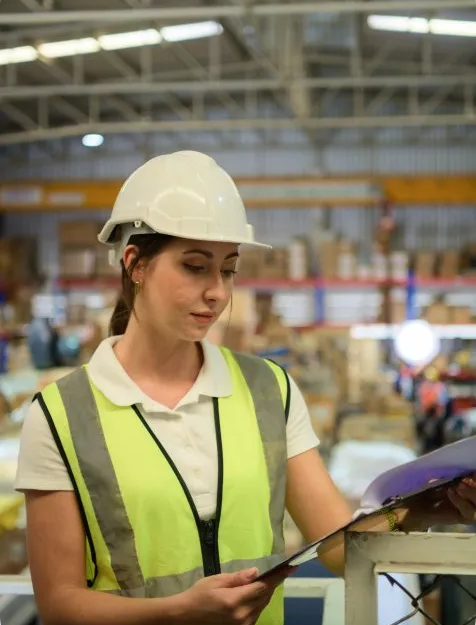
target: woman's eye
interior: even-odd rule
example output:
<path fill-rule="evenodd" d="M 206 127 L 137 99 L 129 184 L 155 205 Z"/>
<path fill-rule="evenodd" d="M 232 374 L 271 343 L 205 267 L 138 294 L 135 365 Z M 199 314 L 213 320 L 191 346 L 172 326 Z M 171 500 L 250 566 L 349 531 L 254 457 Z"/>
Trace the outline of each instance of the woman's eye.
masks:
<path fill-rule="evenodd" d="M 225 278 L 229 279 L 235 276 L 238 272 L 235 270 L 227 269 L 229 270 L 222 270 L 222 274 Z"/>
<path fill-rule="evenodd" d="M 199 273 L 205 270 L 205 267 L 196 265 L 184 264 L 186 265 L 184 265 L 187 270 L 194 273 Z"/>

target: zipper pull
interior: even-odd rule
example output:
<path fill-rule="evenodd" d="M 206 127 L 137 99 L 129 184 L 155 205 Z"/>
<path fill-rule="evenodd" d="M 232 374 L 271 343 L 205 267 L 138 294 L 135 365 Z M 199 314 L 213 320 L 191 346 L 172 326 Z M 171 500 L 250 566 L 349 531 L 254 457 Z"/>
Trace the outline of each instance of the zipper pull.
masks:
<path fill-rule="evenodd" d="M 215 544 L 214 543 L 214 533 L 215 525 L 213 520 L 210 520 L 205 522 L 205 542 L 209 545 Z"/>

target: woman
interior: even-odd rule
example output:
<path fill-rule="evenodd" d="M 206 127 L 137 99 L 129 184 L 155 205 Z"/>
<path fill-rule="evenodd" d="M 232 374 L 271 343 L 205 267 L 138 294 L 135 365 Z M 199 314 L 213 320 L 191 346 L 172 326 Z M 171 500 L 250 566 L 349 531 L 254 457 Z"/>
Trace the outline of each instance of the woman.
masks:
<path fill-rule="evenodd" d="M 240 244 L 257 245 L 233 180 L 211 158 L 195 152 L 181 152 L 152 159 L 132 174 L 121 189 L 110 218 L 98 239 L 110 246 L 112 262 L 121 262 L 123 293 L 111 321 L 111 337 L 101 344 L 88 365 L 47 388 L 34 401 L 24 426 L 16 487 L 26 493 L 30 569 L 41 619 L 47 625 L 210 624 L 278 624 L 283 622 L 282 582 L 291 570 L 257 582 L 257 573 L 273 565 L 284 555 L 283 518 L 285 505 L 307 540 L 312 541 L 346 523 L 352 514 L 334 486 L 320 458 L 306 407 L 296 384 L 277 365 L 258 358 L 220 349 L 204 341 L 209 328 L 230 303 Z M 325 564 L 340 575 L 343 571 L 342 543 L 322 557 Z M 377 523 L 375 529 L 394 529 L 407 518 L 407 509 Z"/>

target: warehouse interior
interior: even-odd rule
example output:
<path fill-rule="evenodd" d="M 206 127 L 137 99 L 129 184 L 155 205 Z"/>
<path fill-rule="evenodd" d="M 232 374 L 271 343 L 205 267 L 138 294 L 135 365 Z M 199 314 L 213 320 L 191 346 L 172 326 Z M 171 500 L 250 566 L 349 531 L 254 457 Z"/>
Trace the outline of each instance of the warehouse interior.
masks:
<path fill-rule="evenodd" d="M 336 484 L 355 510 L 369 483 L 384 471 L 473 434 L 476 429 L 476 8 L 474 0 L 343 0 L 298 2 L 230 0 L 1 0 L 0 5 L 0 467 L 0 575 L 18 575 L 27 571 L 23 496 L 13 490 L 22 422 L 35 393 L 87 361 L 109 332 L 109 322 L 120 288 L 120 270 L 109 265 L 107 249 L 96 241 L 124 180 L 147 159 L 180 150 L 202 151 L 215 159 L 235 180 L 258 238 L 274 247 L 269 251 L 241 250 L 232 304 L 208 333 L 210 342 L 273 359 L 290 373 L 305 396 L 322 455 Z M 458 625 L 476 614 L 476 601 L 443 579 L 425 598 L 426 618 L 419 612 L 408 623 Z M 0 597 L 0 621 L 13 625 L 36 621 L 34 599 L 6 593 Z M 321 623 L 322 600 L 288 599 L 285 623 Z M 413 610 L 405 594 L 391 590 L 380 624 L 389 625 Z M 286 521 L 286 542 L 290 554 L 304 543 L 291 518 Z M 307 575 L 330 577 L 317 564 Z M 466 577 L 467 588 L 476 588 L 476 578 Z M 472 532 L 475 526 L 460 526 L 457 532 Z M 418 586 L 429 581 L 420 577 L 410 580 Z"/>

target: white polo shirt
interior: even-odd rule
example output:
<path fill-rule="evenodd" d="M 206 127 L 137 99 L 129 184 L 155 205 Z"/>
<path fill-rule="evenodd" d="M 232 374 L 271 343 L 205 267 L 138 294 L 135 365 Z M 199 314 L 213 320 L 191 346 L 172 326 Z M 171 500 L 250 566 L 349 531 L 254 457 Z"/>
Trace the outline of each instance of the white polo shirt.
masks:
<path fill-rule="evenodd" d="M 112 347 L 120 337 L 111 337 L 101 343 L 90 360 L 88 372 L 93 384 L 113 403 L 121 407 L 136 404 L 150 427 L 173 460 L 187 485 L 201 518 L 208 519 L 214 516 L 216 507 L 218 472 L 217 451 L 212 398 L 232 395 L 232 382 L 225 359 L 218 347 L 206 341 L 202 341 L 204 364 L 193 386 L 172 410 L 147 396 L 129 377 L 119 362 Z M 69 491 L 74 489 L 45 417 L 38 403 L 33 402 L 26 417 L 21 436 L 19 459 L 15 487 L 18 491 L 29 490 Z M 317 446 L 319 442 L 312 428 L 309 413 L 302 395 L 292 377 L 290 383 L 291 398 L 287 430 L 287 454 L 290 458 Z"/>

